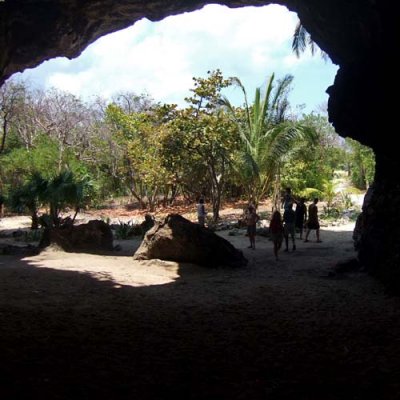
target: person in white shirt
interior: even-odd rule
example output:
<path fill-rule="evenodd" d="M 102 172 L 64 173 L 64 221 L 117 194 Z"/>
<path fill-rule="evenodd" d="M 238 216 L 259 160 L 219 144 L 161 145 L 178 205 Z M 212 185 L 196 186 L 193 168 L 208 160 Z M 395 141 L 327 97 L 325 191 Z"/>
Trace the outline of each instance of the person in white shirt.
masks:
<path fill-rule="evenodd" d="M 205 219 L 207 214 L 205 210 L 204 199 L 200 197 L 199 202 L 197 205 L 197 209 L 198 223 L 202 226 L 206 225 L 205 224 Z"/>

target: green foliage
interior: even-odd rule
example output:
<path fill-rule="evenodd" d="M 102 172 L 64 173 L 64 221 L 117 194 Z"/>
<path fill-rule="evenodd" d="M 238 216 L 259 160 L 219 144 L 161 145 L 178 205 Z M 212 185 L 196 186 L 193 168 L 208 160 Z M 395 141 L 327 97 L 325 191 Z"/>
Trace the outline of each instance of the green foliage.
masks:
<path fill-rule="evenodd" d="M 333 207 L 329 208 L 324 206 L 322 216 L 321 214 L 321 218 L 329 221 L 333 221 L 338 219 L 341 217 L 341 213 L 339 209 L 335 207 Z"/>
<path fill-rule="evenodd" d="M 108 215 L 107 217 L 105 216 L 101 216 L 101 220 L 107 224 L 108 225 L 112 224 L 111 223 L 111 219 Z"/>
<path fill-rule="evenodd" d="M 271 216 L 271 213 L 267 211 L 262 211 L 264 212 L 259 212 L 258 215 L 260 216 L 260 220 L 270 220 Z"/>
<path fill-rule="evenodd" d="M 353 207 L 353 205 L 354 205 L 352 200 L 350 194 L 345 192 L 341 192 L 341 201 L 344 206 L 345 209 L 349 209 Z"/>
<path fill-rule="evenodd" d="M 335 186 L 332 180 L 328 181 L 327 179 L 324 183 L 323 187 L 323 191 L 322 195 L 323 199 L 327 202 L 327 206 L 328 212 L 332 206 L 336 193 L 335 192 Z"/>
<path fill-rule="evenodd" d="M 46 213 L 45 213 L 41 215 L 40 216 L 38 219 L 39 225 L 44 228 L 49 228 L 53 227 L 54 224 L 52 216 Z"/>
<path fill-rule="evenodd" d="M 367 189 L 373 181 L 375 172 L 375 157 L 374 153 L 372 149 L 368 147 L 363 145 L 357 141 L 346 137 L 346 143 L 348 147 L 349 168 L 351 172 L 351 179 L 354 186 L 360 189 Z"/>
<path fill-rule="evenodd" d="M 346 154 L 338 136 L 333 129 L 326 118 L 320 115 L 309 114 L 311 115 L 304 115 L 300 123 L 302 126 L 306 126 L 315 134 L 311 135 L 304 135 L 297 140 L 287 161 L 282 168 L 282 181 L 284 186 L 291 187 L 293 192 L 297 194 L 308 188 L 314 188 L 324 193 L 324 185 L 333 179 L 334 171 L 338 169 L 344 169 L 346 162 Z"/>
<path fill-rule="evenodd" d="M 132 236 L 133 228 L 134 227 L 132 221 L 125 222 L 119 221 L 119 222 L 115 229 L 115 237 L 119 240 L 126 240 L 130 238 Z"/>
<path fill-rule="evenodd" d="M 221 90 L 231 85 L 232 81 L 232 78 L 226 79 L 224 78 L 221 71 L 218 69 L 216 70 L 207 72 L 208 76 L 207 78 L 193 77 L 194 84 L 194 88 L 189 90 L 194 93 L 192 97 L 185 98 L 185 101 L 190 104 L 193 110 L 195 110 L 213 114 L 220 104 L 221 96 Z"/>
<path fill-rule="evenodd" d="M 366 192 L 358 188 L 351 186 L 346 188 L 345 189 L 345 194 L 351 194 L 360 195 L 365 193 Z"/>
<path fill-rule="evenodd" d="M 243 110 L 235 108 L 231 105 L 228 99 L 224 98 L 223 102 L 238 127 L 241 143 L 237 166 L 237 170 L 242 178 L 242 183 L 246 189 L 248 200 L 257 203 L 270 191 L 273 182 L 280 179 L 280 166 L 288 155 L 298 137 L 311 133 L 305 127 L 290 120 L 286 116 L 288 105 L 287 97 L 293 78 L 289 74 L 275 84 L 275 77 L 273 73 L 266 86 L 263 97 L 260 88 L 256 89 L 254 101 L 251 107 L 247 101 L 247 92 L 238 78 L 232 80 L 242 89 L 245 102 Z"/>
<path fill-rule="evenodd" d="M 190 104 L 189 108 L 178 111 L 174 119 L 169 124 L 169 130 L 165 138 L 164 147 L 171 161 L 171 155 L 175 152 L 174 164 L 177 169 L 177 174 L 173 176 L 178 179 L 180 184 L 187 188 L 203 193 L 207 191 L 211 197 L 214 222 L 219 218 L 219 210 L 227 175 L 233 166 L 234 153 L 238 146 L 237 128 L 219 106 L 219 101 L 222 89 L 230 84 L 230 80 L 224 79 L 218 70 L 209 73 L 208 79 L 194 78 L 195 85 L 193 97 L 186 99 Z"/>
<path fill-rule="evenodd" d="M 320 198 L 321 196 L 321 191 L 315 188 L 305 188 L 301 190 L 297 192 L 297 193 L 299 197 L 303 197 L 308 201 L 310 201 L 316 198 Z"/>
<path fill-rule="evenodd" d="M 24 232 L 23 241 L 28 243 L 35 242 L 40 242 L 41 239 L 43 234 L 43 230 L 41 229 L 34 229 L 32 230 L 26 231 Z"/>
<path fill-rule="evenodd" d="M 220 206 L 225 197 L 238 198 L 245 195 L 257 202 L 264 196 L 278 193 L 281 186 L 290 186 L 295 196 L 302 195 L 310 200 L 323 195 L 325 182 L 333 180 L 335 170 L 347 169 L 360 190 L 372 182 L 374 161 L 368 151 L 349 141 L 343 146 L 326 118 L 319 115 L 304 115 L 301 119 L 289 118 L 287 97 L 292 81 L 291 75 L 279 81 L 272 75 L 263 90 L 257 88 L 252 104 L 248 103 L 245 89 L 237 78 L 224 78 L 220 70 L 208 72 L 206 77 L 193 78 L 193 87 L 185 109 L 178 109 L 176 105 L 156 104 L 144 95 L 137 96 L 133 93 L 120 93 L 110 105 L 102 101 L 87 105 L 74 96 L 54 90 L 37 92 L 24 85 L 16 87 L 16 102 L 9 102 L 13 113 L 6 131 L 2 131 L 7 143 L 0 155 L 0 190 L 7 200 L 7 205 L 18 211 L 28 211 L 36 223 L 38 207 L 48 207 L 51 218 L 50 224 L 56 223 L 63 208 L 72 206 L 77 211 L 84 205 L 98 206 L 104 203 L 104 199 L 128 195 L 138 201 L 141 207 L 153 209 L 161 200 L 172 199 L 181 193 L 188 200 L 194 200 L 201 192 L 211 201 L 213 220 L 217 221 Z M 226 98 L 221 100 L 221 92 L 231 84 L 237 84 L 243 91 L 244 103 L 243 107 L 233 107 Z M 47 183 L 44 191 L 32 177 L 37 176 Z"/>
<path fill-rule="evenodd" d="M 120 177 L 120 181 L 125 183 L 131 193 L 140 203 L 144 207 L 148 205 L 151 211 L 154 207 L 156 200 L 161 188 L 174 181 L 173 175 L 164 162 L 163 141 L 168 129 L 166 125 L 175 107 L 157 106 L 145 113 L 139 113 L 135 112 L 127 114 L 121 109 L 114 105 L 110 105 L 107 110 L 107 119 L 113 131 L 113 138 L 120 153 L 121 160 L 116 166 L 115 175 Z"/>
<path fill-rule="evenodd" d="M 50 209 L 50 216 L 51 222 L 42 218 L 42 225 L 48 226 L 57 225 L 61 222 L 59 216 L 60 212 L 68 206 L 73 206 L 77 213 L 79 208 L 89 201 L 88 195 L 91 181 L 87 178 L 76 179 L 71 171 L 65 171 L 49 180 L 45 179 L 38 173 L 33 174 L 24 185 L 13 188 L 10 194 L 10 206 L 14 209 L 20 212 L 26 207 L 32 215 L 32 228 L 36 227 L 38 220 L 37 210 L 42 205 L 47 205 Z"/>
<path fill-rule="evenodd" d="M 303 54 L 308 48 L 313 56 L 316 52 L 320 52 L 321 56 L 325 61 L 329 59 L 328 54 L 321 50 L 313 40 L 311 36 L 304 27 L 299 20 L 294 31 L 292 41 L 292 50 L 296 55 L 299 58 L 302 53 Z"/>
<path fill-rule="evenodd" d="M 21 213 L 26 210 L 30 213 L 32 220 L 31 229 L 38 229 L 38 209 L 43 204 L 44 198 L 44 194 L 47 184 L 46 179 L 45 181 L 40 174 L 36 173 L 29 177 L 28 181 L 21 186 L 16 186 L 9 189 L 8 204 L 12 210 Z"/>

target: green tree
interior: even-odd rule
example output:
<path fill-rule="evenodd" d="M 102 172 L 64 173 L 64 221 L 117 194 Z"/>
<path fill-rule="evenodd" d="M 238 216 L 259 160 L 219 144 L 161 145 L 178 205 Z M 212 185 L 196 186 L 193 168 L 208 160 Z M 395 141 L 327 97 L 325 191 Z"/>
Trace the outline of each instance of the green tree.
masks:
<path fill-rule="evenodd" d="M 183 161 L 190 171 L 195 170 L 207 178 L 206 182 L 211 201 L 214 221 L 218 220 L 227 174 L 232 165 L 234 151 L 237 149 L 238 142 L 237 137 L 237 129 L 220 106 L 221 93 L 222 89 L 230 85 L 232 80 L 224 78 L 220 70 L 208 71 L 208 78 L 194 78 L 193 96 L 186 99 L 189 104 L 188 108 L 180 111 L 174 121 L 170 123 L 171 134 L 176 138 L 168 143 L 174 143 L 176 151 L 182 152 L 184 156 Z"/>
<path fill-rule="evenodd" d="M 341 139 L 336 133 L 326 117 L 318 114 L 311 113 L 302 117 L 300 124 L 309 128 L 313 132 L 313 136 L 305 135 L 297 140 L 296 139 L 289 158 L 282 168 L 282 183 L 286 186 L 291 187 L 293 192 L 308 198 L 308 193 L 315 193 L 324 191 L 324 183 L 333 179 L 335 170 L 344 169 L 346 157 Z"/>
<path fill-rule="evenodd" d="M 40 174 L 36 173 L 31 175 L 25 184 L 21 186 L 17 186 L 12 189 L 9 195 L 9 204 L 12 209 L 18 212 L 22 211 L 26 208 L 30 212 L 32 221 L 31 225 L 31 229 L 38 229 L 39 223 L 38 211 L 43 202 L 45 196 L 44 196 L 47 186 L 47 182 Z"/>
<path fill-rule="evenodd" d="M 55 226 L 59 226 L 61 221 L 60 214 L 67 206 L 75 208 L 75 213 L 72 219 L 72 223 L 75 219 L 77 214 L 83 205 L 90 200 L 88 194 L 91 183 L 89 177 L 85 177 L 77 180 L 72 172 L 68 170 L 63 171 L 52 179 L 48 181 L 42 197 L 45 202 L 49 205 L 51 221 Z"/>
<path fill-rule="evenodd" d="M 148 207 L 152 210 L 154 209 L 158 196 L 172 180 L 172 173 L 163 165 L 162 140 L 166 126 L 166 121 L 170 118 L 165 115 L 172 111 L 168 107 L 156 106 L 152 109 L 145 112 L 132 112 L 128 114 L 118 106 L 114 105 L 110 105 L 107 110 L 107 117 L 113 132 L 113 138 L 121 155 L 122 164 L 120 162 L 118 173 L 125 182 L 130 191 L 131 195 L 138 201 L 142 208 Z"/>
<path fill-rule="evenodd" d="M 0 87 L 0 121 L 1 129 L 0 150 L 0 154 L 4 152 L 6 145 L 6 140 L 9 134 L 13 124 L 17 117 L 18 111 L 20 105 L 23 100 L 25 93 L 25 88 L 23 84 L 10 81 L 6 83 Z"/>
<path fill-rule="evenodd" d="M 374 179 L 375 169 L 375 156 L 373 150 L 367 146 L 363 145 L 357 141 L 350 138 L 346 138 L 346 143 L 348 147 L 349 161 L 349 171 L 351 176 L 352 184 L 359 189 L 365 190 L 370 186 Z"/>
<path fill-rule="evenodd" d="M 90 202 L 90 196 L 91 182 L 88 176 L 77 179 L 71 171 L 66 170 L 50 179 L 45 179 L 41 174 L 35 173 L 30 176 L 26 183 L 12 190 L 9 197 L 11 207 L 19 212 L 25 208 L 28 209 L 32 216 L 32 229 L 37 229 L 39 220 L 38 215 L 38 209 L 42 206 L 49 206 L 49 218 L 42 218 L 51 226 L 59 226 L 61 222 L 60 213 L 67 207 L 72 207 L 76 210 L 71 223 L 73 223 L 81 207 Z"/>
<path fill-rule="evenodd" d="M 253 105 L 248 104 L 246 90 L 238 78 L 233 80 L 242 90 L 244 97 L 244 109 L 239 109 L 232 106 L 228 99 L 224 97 L 222 102 L 230 113 L 239 131 L 241 143 L 239 162 L 237 169 L 240 173 L 249 200 L 258 205 L 259 201 L 270 191 L 274 182 L 276 183 L 274 200 L 277 204 L 277 193 L 279 192 L 280 170 L 281 165 L 292 146 L 296 138 L 310 132 L 306 128 L 294 121 L 287 119 L 286 115 L 288 107 L 287 95 L 293 79 L 292 75 L 287 75 L 275 84 L 275 75 L 271 74 L 262 97 L 260 88 L 256 89 Z"/>

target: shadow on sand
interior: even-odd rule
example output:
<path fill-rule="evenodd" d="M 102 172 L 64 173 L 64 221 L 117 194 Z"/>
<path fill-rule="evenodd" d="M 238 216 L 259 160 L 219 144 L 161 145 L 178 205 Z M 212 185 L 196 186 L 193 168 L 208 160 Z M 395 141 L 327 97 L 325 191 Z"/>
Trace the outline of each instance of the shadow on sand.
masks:
<path fill-rule="evenodd" d="M 400 299 L 387 297 L 381 285 L 363 273 L 348 274 L 339 279 L 328 276 L 336 257 L 330 239 L 343 240 L 341 256 L 352 254 L 351 244 L 340 231 L 328 234 L 319 248 L 316 243 L 301 244 L 295 253 L 286 254 L 278 263 L 272 259 L 272 244 L 266 243 L 254 252 L 244 250 L 250 262 L 246 269 L 209 269 L 187 264 L 178 266 L 176 279 L 169 283 L 135 287 L 109 279 L 97 280 L 88 272 L 66 271 L 35 266 L 31 259 L 22 259 L 15 256 L 0 256 L 0 335 L 1 341 L 0 392 L 3 399 L 155 399 L 252 399 L 340 400 L 345 399 L 395 399 L 400 391 Z"/>

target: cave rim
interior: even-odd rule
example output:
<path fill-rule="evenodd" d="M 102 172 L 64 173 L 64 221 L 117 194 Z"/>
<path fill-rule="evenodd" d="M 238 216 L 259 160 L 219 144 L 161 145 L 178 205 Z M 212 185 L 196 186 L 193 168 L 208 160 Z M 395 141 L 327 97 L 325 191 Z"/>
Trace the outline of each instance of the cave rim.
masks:
<path fill-rule="evenodd" d="M 69 57 L 66 55 L 57 55 L 53 57 L 42 60 L 38 65 L 31 67 L 27 67 L 21 71 L 17 71 L 10 76 L 5 82 L 18 78 L 23 78 L 23 74 L 41 68 L 47 63 L 60 59 L 68 63 L 74 62 L 78 62 L 79 58 L 83 56 L 90 46 L 94 45 L 104 38 L 131 28 L 145 19 L 154 26 L 168 19 L 182 16 L 186 14 L 192 14 L 202 11 L 207 7 L 220 7 L 222 14 L 225 10 L 232 11 L 243 9 L 258 9 L 260 8 L 267 9 L 269 14 L 273 7 L 277 7 L 287 15 L 291 15 L 292 19 L 297 18 L 296 23 L 300 21 L 300 17 L 296 11 L 289 8 L 286 3 L 273 1 L 275 2 L 264 2 L 261 4 L 246 4 L 235 7 L 227 5 L 222 2 L 207 2 L 197 7 L 190 11 L 185 11 L 178 13 L 169 14 L 162 18 L 154 20 L 150 19 L 145 16 L 140 19 L 130 23 L 128 26 L 110 32 L 100 36 L 92 42 L 87 44 L 79 54 L 73 57 Z M 290 100 L 291 109 L 293 114 L 316 113 L 328 114 L 329 88 L 333 85 L 337 72 L 340 67 L 332 61 L 330 56 L 328 62 L 324 59 L 318 68 L 325 67 L 333 69 L 324 75 L 326 75 L 319 85 L 318 90 L 314 90 L 313 100 L 299 100 L 304 90 L 298 95 L 296 100 Z M 283 61 L 280 61 L 280 66 L 270 67 L 266 64 L 263 68 L 265 72 L 259 72 L 259 79 L 257 84 L 252 84 L 248 85 L 251 89 L 248 94 L 253 93 L 255 88 L 263 88 L 269 77 L 273 74 L 279 79 L 288 74 L 294 75 L 294 86 L 303 80 L 301 76 L 297 77 L 296 74 L 300 64 L 300 70 L 302 61 L 294 61 L 295 68 L 291 65 L 287 66 L 283 65 Z M 43 85 L 44 79 L 41 77 L 43 89 L 47 90 L 53 87 L 62 91 L 71 93 L 77 97 L 86 101 L 90 98 L 100 97 L 110 100 L 118 93 L 127 92 L 147 94 L 155 101 L 159 101 L 158 97 L 149 92 L 147 87 L 137 90 L 131 85 L 129 89 L 122 88 L 116 89 L 104 97 L 99 91 L 84 95 L 69 90 L 62 87 Z M 279 57 L 283 59 L 292 56 L 298 60 L 307 57 L 308 49 L 297 57 L 292 49 L 292 35 L 289 44 L 289 39 L 285 39 L 285 43 L 281 47 L 285 48 L 285 54 Z M 203 67 L 204 73 L 200 75 L 190 70 L 191 79 L 196 76 L 201 77 L 207 76 L 205 71 L 219 69 L 226 76 L 235 76 L 242 80 L 242 76 L 238 74 L 225 74 L 225 68 L 219 65 L 207 66 Z M 264 45 L 258 44 L 259 47 L 268 50 L 271 45 L 270 39 L 267 39 Z M 312 54 L 305 63 L 309 63 L 313 59 L 322 58 L 320 54 Z M 64 74 L 63 67 L 58 71 L 50 71 L 50 74 Z M 177 101 L 160 101 L 174 105 Z M 180 105 L 184 104 L 184 96 L 182 95 L 180 99 Z M 310 82 L 312 78 L 308 77 L 303 81 Z M 189 87 L 186 91 L 185 98 L 190 92 Z M 292 88 L 290 92 L 291 96 L 296 90 Z M 246 75 L 250 75 L 252 71 L 250 68 Z M 321 97 L 316 101 L 317 92 Z M 230 33 L 234 32 L 234 28 L 232 25 Z M 244 65 L 247 63 L 243 61 L 238 65 Z M 205 36 L 209 32 L 205 32 L 200 35 Z M 26 82 L 30 83 L 29 76 Z M 235 53 L 241 51 L 235 49 Z M 318 47 L 317 52 L 322 49 Z M 65 74 L 69 74 L 66 69 Z M 151 71 L 147 76 L 151 76 Z M 74 79 L 73 75 L 70 79 Z"/>

